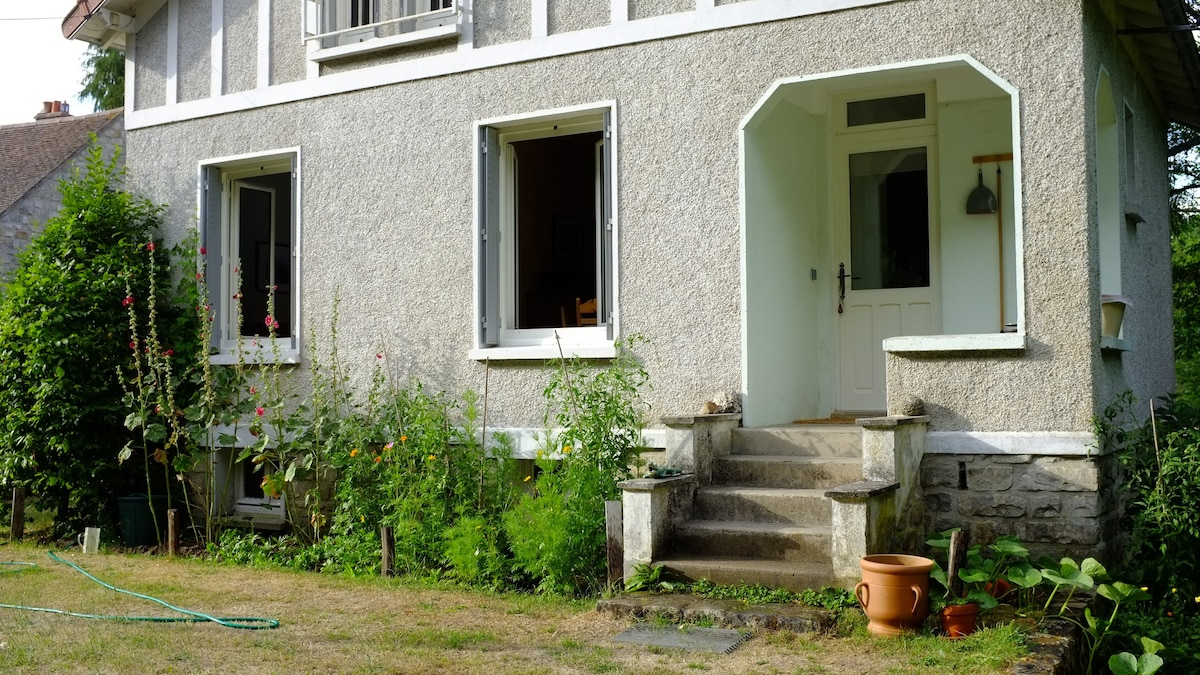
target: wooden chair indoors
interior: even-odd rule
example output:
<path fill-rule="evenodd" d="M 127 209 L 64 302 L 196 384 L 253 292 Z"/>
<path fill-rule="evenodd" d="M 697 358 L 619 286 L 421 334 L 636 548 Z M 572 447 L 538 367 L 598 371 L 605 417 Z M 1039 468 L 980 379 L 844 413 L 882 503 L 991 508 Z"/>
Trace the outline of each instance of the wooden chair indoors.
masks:
<path fill-rule="evenodd" d="M 598 325 L 597 314 L 597 298 L 592 298 L 586 301 L 576 298 L 575 303 L 576 326 L 594 326 Z"/>

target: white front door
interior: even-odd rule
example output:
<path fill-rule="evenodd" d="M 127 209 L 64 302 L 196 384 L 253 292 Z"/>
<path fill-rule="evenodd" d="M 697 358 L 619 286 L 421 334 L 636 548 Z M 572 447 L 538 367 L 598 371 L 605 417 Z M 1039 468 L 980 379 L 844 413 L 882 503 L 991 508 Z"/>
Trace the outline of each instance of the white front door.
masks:
<path fill-rule="evenodd" d="M 838 292 L 839 380 L 838 410 L 849 412 L 885 411 L 886 407 L 884 338 L 905 335 L 929 335 L 938 330 L 939 318 L 935 301 L 936 268 L 933 261 L 933 160 L 936 155 L 932 137 L 911 137 L 867 145 L 843 146 L 836 155 L 839 186 L 836 196 L 839 226 L 835 269 L 839 270 Z"/>

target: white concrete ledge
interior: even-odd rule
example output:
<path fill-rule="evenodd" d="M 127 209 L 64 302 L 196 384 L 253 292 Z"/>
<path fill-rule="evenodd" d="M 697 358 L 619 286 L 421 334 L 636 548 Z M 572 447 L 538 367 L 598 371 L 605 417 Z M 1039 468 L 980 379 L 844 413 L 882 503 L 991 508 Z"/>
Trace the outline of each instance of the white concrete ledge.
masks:
<path fill-rule="evenodd" d="M 883 339 L 883 350 L 893 353 L 916 352 L 983 351 L 994 351 L 1023 350 L 1027 347 L 1025 334 L 1015 333 L 914 336 L 905 336 Z"/>
<path fill-rule="evenodd" d="M 494 361 L 515 360 L 541 360 L 558 359 L 560 355 L 559 348 L 555 345 L 539 345 L 533 346 L 481 348 L 473 349 L 469 351 L 469 358 L 477 361 L 490 360 Z M 567 358 L 596 359 L 611 359 L 616 357 L 616 348 L 612 342 L 600 344 L 590 345 L 563 345 L 561 354 Z"/>
<path fill-rule="evenodd" d="M 488 428 L 487 433 L 489 448 L 494 446 L 496 436 L 503 434 L 508 436 L 513 444 L 513 450 L 512 459 L 539 459 L 538 452 L 542 450 L 544 458 L 553 459 L 558 459 L 562 457 L 557 452 L 545 457 L 547 430 L 538 428 Z M 662 450 L 666 445 L 666 429 L 644 429 L 642 433 L 642 444 L 645 448 Z M 563 429 L 551 429 L 551 433 L 557 435 L 561 433 Z"/>
<path fill-rule="evenodd" d="M 457 36 L 461 31 L 460 26 L 458 23 L 380 38 L 375 38 L 356 43 L 320 49 L 309 54 L 309 59 L 318 62 L 327 61 L 348 56 L 364 54 L 407 45 L 413 45 L 447 38 L 451 36 Z"/>
<path fill-rule="evenodd" d="M 494 446 L 497 435 L 506 434 L 513 443 L 513 459 L 539 459 L 538 452 L 542 450 L 544 458 L 553 459 L 562 458 L 560 453 L 545 454 L 547 430 L 538 428 L 496 428 L 492 427 L 487 430 L 488 447 Z M 238 425 L 214 425 L 210 447 L 228 447 L 241 448 L 250 447 L 259 443 L 259 439 L 250 433 L 248 422 Z M 666 446 L 666 430 L 661 428 L 642 430 L 642 446 L 652 450 L 663 450 Z M 230 446 L 220 443 L 220 435 L 230 435 L 236 438 Z M 270 424 L 264 424 L 264 431 L 272 438 L 278 437 Z M 549 432 L 556 435 L 561 433 L 563 429 L 553 429 Z M 267 447 L 274 447 L 275 443 L 269 439 Z"/>
<path fill-rule="evenodd" d="M 1121 352 L 1130 351 L 1132 347 L 1130 342 L 1125 339 L 1109 337 L 1100 337 L 1100 347 L 1102 351 Z"/>
<path fill-rule="evenodd" d="M 926 437 L 926 453 L 933 454 L 1037 455 L 1070 456 L 1083 456 L 1099 454 L 1096 436 L 1089 432 L 987 432 L 929 431 Z"/>

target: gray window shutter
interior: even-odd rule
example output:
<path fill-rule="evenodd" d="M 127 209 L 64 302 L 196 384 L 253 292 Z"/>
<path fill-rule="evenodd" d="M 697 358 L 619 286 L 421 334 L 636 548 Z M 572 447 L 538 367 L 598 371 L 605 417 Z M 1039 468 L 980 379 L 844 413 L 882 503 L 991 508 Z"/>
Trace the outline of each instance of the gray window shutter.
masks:
<path fill-rule="evenodd" d="M 500 170 L 500 147 L 497 128 L 483 127 L 480 134 L 479 221 L 480 225 L 479 238 L 480 261 L 479 280 L 480 288 L 481 344 L 486 347 L 499 345 L 500 325 L 500 280 L 499 276 L 500 254 L 500 188 L 499 184 Z"/>
<path fill-rule="evenodd" d="M 603 137 L 601 151 L 601 183 L 600 208 L 601 248 L 599 298 L 597 318 L 599 323 L 606 326 L 608 339 L 614 340 L 613 319 L 614 252 L 613 211 L 615 204 L 615 195 L 612 188 L 613 181 L 612 150 L 614 141 L 612 132 L 611 111 L 606 111 L 603 116 Z"/>
<path fill-rule="evenodd" d="M 224 301 L 224 292 L 221 282 L 223 236 L 222 215 L 222 191 L 221 170 L 217 167 L 207 166 L 202 168 L 200 211 L 201 235 L 201 246 L 206 250 L 205 261 L 205 280 L 212 315 L 216 317 L 212 327 L 210 348 L 218 351 L 224 327 L 220 319 Z"/>

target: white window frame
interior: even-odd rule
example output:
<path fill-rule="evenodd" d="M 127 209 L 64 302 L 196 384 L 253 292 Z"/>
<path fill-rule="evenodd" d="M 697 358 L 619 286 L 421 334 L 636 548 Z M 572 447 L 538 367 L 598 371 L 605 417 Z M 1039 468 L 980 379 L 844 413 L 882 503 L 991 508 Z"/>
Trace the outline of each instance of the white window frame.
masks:
<path fill-rule="evenodd" d="M 446 6 L 420 12 L 421 6 L 434 0 L 371 0 L 376 12 L 375 21 L 354 26 L 349 25 L 349 3 L 357 0 L 305 0 L 302 15 L 301 38 L 304 43 L 315 45 L 307 55 L 311 61 L 319 62 L 396 47 L 440 40 L 462 34 L 467 13 L 462 11 L 462 0 L 436 0 Z M 337 25 L 346 27 L 330 30 L 325 26 L 322 15 L 332 6 L 338 18 Z M 390 4 L 401 12 L 403 16 L 387 18 L 384 3 Z M 400 30 L 396 34 L 381 36 L 379 29 L 394 26 Z"/>
<path fill-rule="evenodd" d="M 616 102 L 607 101 L 476 122 L 474 252 L 476 287 L 472 359 L 545 359 L 558 357 L 560 353 L 581 358 L 615 358 L 614 341 L 619 334 L 619 273 L 617 196 L 619 187 L 617 179 Z M 514 285 L 515 238 L 511 234 L 515 219 L 513 197 L 514 184 L 511 142 L 592 132 L 602 131 L 602 146 L 597 149 L 597 208 L 598 326 L 581 327 L 518 329 L 512 327 L 515 312 Z"/>
<path fill-rule="evenodd" d="M 199 234 L 202 247 L 206 249 L 206 279 L 213 320 L 210 362 L 216 364 L 298 363 L 300 355 L 301 317 L 301 282 L 300 257 L 302 192 L 300 148 L 280 150 L 206 160 L 199 164 Z M 234 294 L 241 291 L 234 288 L 235 271 L 234 238 L 235 188 L 239 181 L 252 177 L 288 172 L 292 173 L 291 218 L 292 235 L 289 297 L 291 314 L 291 335 L 283 337 L 238 336 L 233 325 L 236 316 Z"/>

